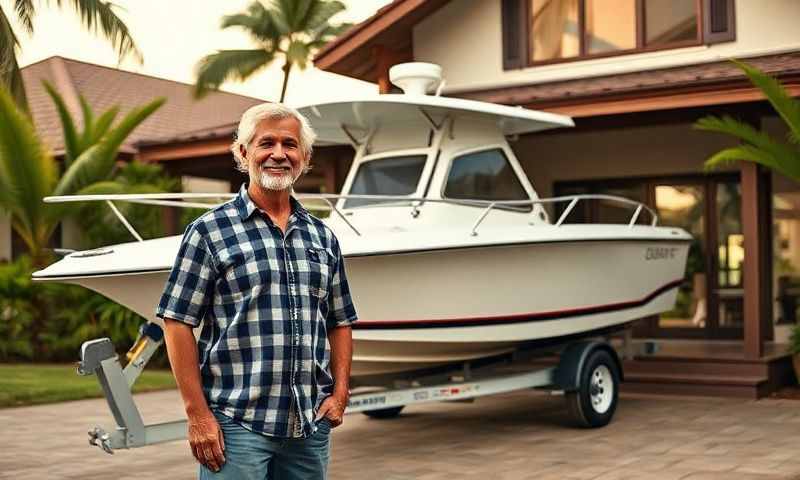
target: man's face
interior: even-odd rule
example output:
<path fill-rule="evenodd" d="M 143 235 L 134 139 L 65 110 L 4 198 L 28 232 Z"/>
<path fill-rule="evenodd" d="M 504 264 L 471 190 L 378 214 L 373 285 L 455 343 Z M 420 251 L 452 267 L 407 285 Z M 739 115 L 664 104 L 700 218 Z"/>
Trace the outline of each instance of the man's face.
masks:
<path fill-rule="evenodd" d="M 300 125 L 298 120 L 291 118 L 280 119 L 264 119 L 257 124 L 255 133 L 247 148 L 240 146 L 240 152 L 247 162 L 250 180 L 269 190 L 280 191 L 290 188 L 303 172 L 306 161 L 299 142 L 300 136 Z"/>

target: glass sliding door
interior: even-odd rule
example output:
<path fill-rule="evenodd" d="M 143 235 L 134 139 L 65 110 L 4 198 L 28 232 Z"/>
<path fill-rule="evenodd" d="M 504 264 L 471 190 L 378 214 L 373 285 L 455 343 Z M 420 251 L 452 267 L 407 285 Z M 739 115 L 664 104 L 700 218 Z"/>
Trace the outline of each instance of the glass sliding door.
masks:
<path fill-rule="evenodd" d="M 712 300 L 718 313 L 714 327 L 720 337 L 736 336 L 736 331 L 743 329 L 743 303 L 744 295 L 742 266 L 745 260 L 744 241 L 741 219 L 741 188 L 739 181 L 714 181 L 716 241 L 715 249 L 717 256 L 715 283 L 712 293 Z"/>
<path fill-rule="evenodd" d="M 706 189 L 703 183 L 668 184 L 659 183 L 654 185 L 655 208 L 659 216 L 659 225 L 680 227 L 690 233 L 693 238 L 690 248 L 683 283 L 680 287 L 674 309 L 659 315 L 657 327 L 661 329 L 703 329 L 708 323 L 706 220 Z"/>
<path fill-rule="evenodd" d="M 640 336 L 679 338 L 706 338 L 743 339 L 743 268 L 745 257 L 741 219 L 741 189 L 738 174 L 709 176 L 694 176 L 557 183 L 554 187 L 556 195 L 587 193 L 617 195 L 644 202 L 654 207 L 659 217 L 659 225 L 680 227 L 692 235 L 683 284 L 680 286 L 675 306 L 672 310 L 635 323 L 635 335 Z M 607 201 L 592 201 L 587 203 L 580 211 L 571 213 L 569 221 L 609 223 L 621 223 L 630 218 L 630 213 Z M 639 218 L 640 223 L 647 223 L 651 219 Z"/>

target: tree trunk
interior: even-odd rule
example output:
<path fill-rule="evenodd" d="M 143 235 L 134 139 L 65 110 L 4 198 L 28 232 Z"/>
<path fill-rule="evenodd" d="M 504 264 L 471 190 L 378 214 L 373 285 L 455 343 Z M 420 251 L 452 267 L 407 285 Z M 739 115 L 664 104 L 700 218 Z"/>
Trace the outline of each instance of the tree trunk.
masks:
<path fill-rule="evenodd" d="M 283 103 L 284 101 L 287 88 L 288 84 L 288 81 L 292 65 L 292 63 L 287 59 L 285 63 L 282 68 L 284 75 L 283 83 L 279 102 Z"/>

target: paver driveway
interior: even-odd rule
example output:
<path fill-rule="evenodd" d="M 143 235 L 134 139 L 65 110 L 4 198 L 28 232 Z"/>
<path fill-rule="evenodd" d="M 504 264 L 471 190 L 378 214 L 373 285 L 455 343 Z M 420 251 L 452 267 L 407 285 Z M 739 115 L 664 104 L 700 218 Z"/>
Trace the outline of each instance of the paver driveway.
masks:
<path fill-rule="evenodd" d="M 745 479 L 800 478 L 800 401 L 784 400 L 747 401 L 726 399 L 623 395 L 614 423 L 600 430 L 583 430 L 569 427 L 562 399 L 530 390 L 480 399 L 472 403 L 429 404 L 409 408 L 399 419 L 378 421 L 357 414 L 348 416 L 344 425 L 334 431 L 330 479 L 410 479 L 619 479 Z M 96 424 L 111 425 L 104 400 L 90 400 L 43 406 L 0 410 L 0 478 L 144 479 L 155 478 L 174 480 L 195 478 L 195 467 L 185 442 L 176 442 L 108 455 L 86 443 L 86 430 Z M 177 391 L 139 394 L 136 399 L 148 423 L 173 419 L 182 412 Z"/>

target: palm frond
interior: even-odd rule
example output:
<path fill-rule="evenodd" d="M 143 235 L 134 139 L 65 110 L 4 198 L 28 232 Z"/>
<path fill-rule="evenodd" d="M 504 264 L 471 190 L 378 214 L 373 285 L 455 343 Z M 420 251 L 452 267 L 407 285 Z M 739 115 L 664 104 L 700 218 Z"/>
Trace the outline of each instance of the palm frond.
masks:
<path fill-rule="evenodd" d="M 90 147 L 78 157 L 64 174 L 55 189 L 53 195 L 69 195 L 93 183 L 107 179 L 113 169 L 119 147 L 120 147 L 129 134 L 166 102 L 164 98 L 159 98 L 143 106 L 132 110 L 112 129 L 103 137 L 102 141 Z"/>
<path fill-rule="evenodd" d="M 269 6 L 268 11 L 277 30 L 283 36 L 288 36 L 294 31 L 292 28 L 292 24 L 287 15 L 291 15 L 293 9 L 292 0 L 273 0 Z"/>
<path fill-rule="evenodd" d="M 800 101 L 792 97 L 781 84 L 777 79 L 750 65 L 736 60 L 732 60 L 748 77 L 752 83 L 762 91 L 770 103 L 787 125 L 791 133 L 789 138 L 795 143 L 800 143 Z"/>
<path fill-rule="evenodd" d="M 330 26 L 330 19 L 337 14 L 345 10 L 346 6 L 341 1 L 316 1 L 313 6 L 305 23 L 306 30 L 310 32 L 315 32 L 323 29 L 327 26 Z"/>
<path fill-rule="evenodd" d="M 200 98 L 210 91 L 218 89 L 226 80 L 232 79 L 245 80 L 255 72 L 269 63 L 274 59 L 274 53 L 259 49 L 251 50 L 222 50 L 201 59 L 196 68 L 196 74 L 197 78 L 194 93 L 196 98 Z"/>
<path fill-rule="evenodd" d="M 306 42 L 299 40 L 294 40 L 289 43 L 285 54 L 288 62 L 290 62 L 298 66 L 302 70 L 306 68 L 310 52 L 308 44 Z"/>
<path fill-rule="evenodd" d="M 319 3 L 319 0 L 281 0 L 278 2 L 280 10 L 282 10 L 286 18 L 292 32 L 296 32 L 303 31 L 307 23 L 308 17 L 316 3 Z"/>
<path fill-rule="evenodd" d="M 97 143 L 107 133 L 116 117 L 119 112 L 119 106 L 114 106 L 103 113 L 93 124 L 93 136 L 89 139 L 91 144 Z"/>
<path fill-rule="evenodd" d="M 788 145 L 774 139 L 766 133 L 758 130 L 746 123 L 734 119 L 729 116 L 725 116 L 721 118 L 710 116 L 698 120 L 694 125 L 697 129 L 727 134 L 736 138 L 757 149 L 762 150 L 767 157 L 778 159 L 790 159 L 798 156 L 798 150 Z M 785 165 L 784 168 L 793 168 L 789 165 Z"/>
<path fill-rule="evenodd" d="M 740 145 L 740 146 L 728 148 L 716 153 L 705 162 L 705 169 L 710 170 L 739 161 L 748 161 L 760 164 L 796 181 L 800 181 L 800 153 L 794 152 L 786 156 L 775 157 L 768 152 L 751 145 Z"/>
<path fill-rule="evenodd" d="M 83 121 L 83 132 L 81 138 L 81 144 L 84 146 L 88 146 L 92 144 L 91 140 L 94 136 L 93 132 L 94 128 L 94 114 L 91 106 L 83 95 L 79 94 L 79 101 L 81 109 Z"/>
<path fill-rule="evenodd" d="M 355 24 L 349 23 L 341 23 L 343 24 L 331 25 L 326 25 L 321 29 L 314 32 L 309 43 L 310 50 L 315 50 L 324 47 L 326 44 L 342 34 L 353 26 Z"/>
<path fill-rule="evenodd" d="M 17 61 L 16 54 L 19 47 L 19 42 L 7 16 L 0 5 L 0 86 L 5 86 L 9 90 L 17 105 L 21 109 L 26 112 L 28 111 L 28 105 L 20 69 Z"/>
<path fill-rule="evenodd" d="M 117 6 L 107 1 L 97 0 L 69 0 L 87 30 L 94 33 L 100 32 L 104 37 L 110 41 L 116 50 L 120 59 L 124 58 L 130 55 L 141 64 L 143 61 L 143 57 L 125 23 L 119 18 L 113 8 Z M 63 0 L 55 0 L 60 7 Z"/>
<path fill-rule="evenodd" d="M 64 138 L 65 150 L 64 160 L 65 164 L 65 169 L 69 167 L 74 159 L 81 153 L 81 144 L 77 130 L 73 119 L 62 97 L 49 82 L 43 81 L 43 86 L 53 101 L 60 119 Z"/>
<path fill-rule="evenodd" d="M 49 195 L 56 181 L 56 165 L 52 157 L 38 137 L 31 120 L 27 114 L 17 108 L 11 95 L 5 88 L 0 87 L 0 163 L 0 184 L 3 191 L 0 197 L 4 208 L 12 212 L 14 220 L 19 227 L 19 233 L 33 237 L 42 229 L 41 225 L 45 220 L 43 197 Z"/>
<path fill-rule="evenodd" d="M 33 33 L 33 18 L 35 15 L 35 6 L 31 0 L 15 0 L 14 7 L 18 19 L 29 35 Z"/>
<path fill-rule="evenodd" d="M 275 47 L 282 33 L 279 31 L 273 19 L 273 12 L 266 9 L 260 2 L 256 1 L 248 6 L 247 12 L 224 16 L 221 23 L 221 28 L 225 28 L 238 27 L 244 29 L 254 40 L 265 45 L 266 50 Z"/>

